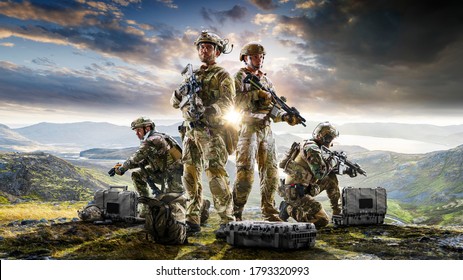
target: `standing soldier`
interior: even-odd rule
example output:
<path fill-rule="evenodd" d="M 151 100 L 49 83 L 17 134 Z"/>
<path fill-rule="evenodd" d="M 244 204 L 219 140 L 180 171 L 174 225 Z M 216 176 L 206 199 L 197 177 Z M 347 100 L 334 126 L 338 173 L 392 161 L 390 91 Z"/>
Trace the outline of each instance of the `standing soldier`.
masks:
<path fill-rule="evenodd" d="M 148 118 L 143 117 L 139 117 L 131 123 L 131 127 L 135 132 L 140 141 L 140 147 L 133 155 L 122 164 L 118 164 L 108 172 L 110 176 L 114 176 L 115 174 L 122 175 L 128 170 L 137 168 L 141 169 L 133 172 L 132 173 L 132 179 L 135 187 L 140 196 L 150 197 L 147 183 L 153 192 L 170 193 L 183 193 L 184 191 L 181 180 L 183 169 L 181 158 L 182 151 L 175 139 L 165 134 L 156 131 L 154 122 Z M 140 216 L 143 217 L 146 210 L 144 208 Z M 161 186 L 160 190 L 156 185 Z"/>
<path fill-rule="evenodd" d="M 242 120 L 236 152 L 236 158 L 237 174 L 233 190 L 234 214 L 237 220 L 242 220 L 242 213 L 253 185 L 255 160 L 257 160 L 260 179 L 261 207 L 263 218 L 268 221 L 281 221 L 278 211 L 274 208 L 274 197 L 278 184 L 277 156 L 275 144 L 270 125 L 272 120 L 276 122 L 285 121 L 291 125 L 295 125 L 301 122 L 295 116 L 287 114 L 280 110 L 275 114 L 272 110 L 274 104 L 270 93 L 266 91 L 257 89 L 250 84 L 244 82 L 246 76 L 250 73 L 259 78 L 260 82 L 264 87 L 275 90 L 269 78 L 261 70 L 263 66 L 265 51 L 262 45 L 255 43 L 249 43 L 244 46 L 240 53 L 240 61 L 244 61 L 245 67 L 240 69 L 235 75 L 236 98 L 235 102 L 242 115 Z"/>
<path fill-rule="evenodd" d="M 341 214 L 340 199 L 340 194 L 335 169 L 338 164 L 336 159 L 323 153 L 321 147 L 324 146 L 328 148 L 332 146 L 332 142 L 339 134 L 335 127 L 328 122 L 324 122 L 319 124 L 313 131 L 313 138 L 302 143 L 294 143 L 284 158 L 279 165 L 287 175 L 281 189 L 280 194 L 285 199 L 280 206 L 280 217 L 285 221 L 289 216 L 300 222 L 307 222 L 314 223 L 316 227 L 325 227 L 329 222 L 328 216 L 320 203 L 313 198 L 321 192 L 326 190 L 334 215 Z M 350 168 L 344 171 L 352 177 L 356 176 L 356 171 Z"/>
<path fill-rule="evenodd" d="M 192 72 L 183 85 L 173 92 L 171 103 L 174 108 L 181 109 L 184 118 L 183 129 L 184 136 L 183 143 L 184 150 L 182 158 L 184 169 L 182 180 L 189 196 L 189 204 L 187 208 L 187 222 L 190 234 L 201 231 L 200 209 L 203 202 L 202 193 L 202 187 L 200 182 L 202 169 L 204 169 L 208 178 L 209 185 L 213 198 L 214 206 L 221 219 L 221 225 L 216 235 L 223 233 L 224 225 L 234 219 L 232 211 L 232 196 L 229 184 L 229 177 L 225 168 L 228 157 L 227 149 L 223 137 L 224 114 L 233 106 L 235 91 L 233 80 L 225 69 L 216 64 L 216 58 L 222 53 L 227 53 L 228 40 L 221 39 L 217 34 L 203 31 L 194 43 L 198 52 L 198 56 L 202 63 L 200 68 Z"/>

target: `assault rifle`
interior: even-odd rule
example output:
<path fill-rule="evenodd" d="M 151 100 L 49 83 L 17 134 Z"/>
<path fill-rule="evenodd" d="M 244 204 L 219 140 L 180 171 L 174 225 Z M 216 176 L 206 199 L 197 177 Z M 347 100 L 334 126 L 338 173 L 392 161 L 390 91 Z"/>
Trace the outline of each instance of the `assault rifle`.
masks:
<path fill-rule="evenodd" d="M 277 95 L 272 89 L 265 87 L 260 83 L 260 79 L 256 76 L 250 73 L 248 73 L 246 77 L 245 77 L 243 81 L 244 83 L 248 83 L 260 90 L 263 90 L 270 93 L 274 102 L 275 105 L 270 114 L 275 116 L 274 109 L 280 109 L 284 110 L 287 114 L 294 115 L 297 119 L 301 121 L 301 123 L 304 127 L 306 126 L 305 121 L 306 123 L 306 119 L 301 116 L 298 110 L 294 107 L 289 107 L 286 103 L 286 98 L 282 97 L 281 98 L 277 96 Z"/>
<path fill-rule="evenodd" d="M 330 150 L 326 147 L 322 145 L 321 148 L 323 152 L 336 159 L 338 163 L 336 167 L 335 168 L 338 174 L 343 174 L 348 173 L 351 177 L 355 177 L 357 173 L 361 174 L 362 175 L 367 176 L 366 171 L 362 169 L 360 165 L 352 162 L 347 159 L 347 155 L 343 152 L 332 151 Z M 348 167 L 349 168 L 353 171 L 349 172 Z"/>
<path fill-rule="evenodd" d="M 201 116 L 204 110 L 200 110 L 197 105 L 197 94 L 200 90 L 200 83 L 196 80 L 196 76 L 193 70 L 193 66 L 189 63 L 181 73 L 188 80 L 180 89 L 181 93 L 182 92 L 186 91 L 187 93 L 183 98 L 179 106 L 181 110 L 182 108 L 189 104 L 189 115 L 198 121 Z"/>

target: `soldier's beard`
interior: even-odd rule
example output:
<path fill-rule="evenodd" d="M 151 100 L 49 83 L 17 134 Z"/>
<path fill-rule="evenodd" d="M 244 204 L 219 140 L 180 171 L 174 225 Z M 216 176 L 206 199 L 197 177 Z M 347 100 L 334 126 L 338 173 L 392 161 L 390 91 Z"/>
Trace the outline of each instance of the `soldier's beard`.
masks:
<path fill-rule="evenodd" d="M 212 55 L 208 56 L 206 55 L 200 55 L 199 57 L 202 63 L 204 63 L 208 65 L 211 65 L 215 63 L 215 57 Z"/>

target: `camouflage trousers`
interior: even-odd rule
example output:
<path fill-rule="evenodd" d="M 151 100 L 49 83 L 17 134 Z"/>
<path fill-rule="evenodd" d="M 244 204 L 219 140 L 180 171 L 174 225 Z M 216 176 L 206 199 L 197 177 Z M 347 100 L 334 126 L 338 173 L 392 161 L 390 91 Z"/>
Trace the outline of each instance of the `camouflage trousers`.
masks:
<path fill-rule="evenodd" d="M 189 198 L 189 202 L 187 206 L 187 221 L 196 224 L 200 224 L 200 211 L 203 201 L 201 179 L 201 172 L 204 167 L 213 199 L 214 206 L 221 219 L 221 225 L 235 220 L 232 213 L 233 205 L 228 174 L 225 169 L 226 164 L 228 159 L 228 155 L 225 144 L 221 136 L 217 133 L 212 133 L 212 135 L 201 129 L 195 129 L 187 132 L 183 142 L 183 150 L 182 159 L 184 166 L 182 181 L 187 191 Z"/>
<path fill-rule="evenodd" d="M 327 195 L 328 199 L 329 198 L 333 214 L 340 214 L 341 210 L 340 202 L 340 198 L 341 194 L 340 195 L 339 185 L 337 177 L 335 173 L 330 173 L 330 174 L 318 183 L 318 185 L 320 188 L 320 194 L 322 191 L 326 191 Z"/>
<path fill-rule="evenodd" d="M 240 217 L 245 205 L 246 204 L 254 182 L 254 173 L 255 163 L 257 160 L 258 169 L 260 180 L 261 206 L 262 215 L 265 220 L 272 221 L 280 221 L 278 216 L 279 212 L 275 208 L 274 204 L 275 194 L 279 181 L 278 175 L 277 158 L 275 143 L 271 129 L 269 125 L 261 127 L 254 125 L 246 124 L 242 124 L 236 151 L 236 163 L 237 173 L 234 185 L 233 195 L 234 207 L 234 213 L 236 217 Z"/>
<path fill-rule="evenodd" d="M 287 211 L 290 217 L 299 222 L 309 222 L 313 223 L 318 227 L 326 226 L 329 222 L 328 216 L 320 203 L 314 199 L 314 197 L 308 194 L 305 194 L 305 195 L 299 198 L 292 200 L 288 199 L 285 195 L 285 200 L 288 204 Z M 329 199 L 333 210 L 333 214 L 339 214 L 341 209 L 339 204 L 340 194 L 336 174 L 331 173 L 317 184 L 321 192 L 325 190 Z M 307 193 L 311 191 L 306 190 Z"/>
<path fill-rule="evenodd" d="M 166 172 L 169 174 L 163 174 L 154 170 L 150 165 L 145 167 L 147 173 L 150 174 L 151 181 L 152 180 L 160 190 L 163 183 L 164 183 L 166 188 L 164 193 L 180 193 L 185 191 L 182 185 L 182 178 L 181 166 L 170 172 Z M 132 180 L 136 189 L 140 196 L 150 197 L 149 187 L 147 181 L 147 175 L 141 170 L 137 170 L 132 173 Z"/>

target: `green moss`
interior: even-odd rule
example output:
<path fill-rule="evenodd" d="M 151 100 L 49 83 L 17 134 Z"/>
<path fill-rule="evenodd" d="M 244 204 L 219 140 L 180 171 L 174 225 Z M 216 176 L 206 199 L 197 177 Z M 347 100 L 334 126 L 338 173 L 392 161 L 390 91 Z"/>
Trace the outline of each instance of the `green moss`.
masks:
<path fill-rule="evenodd" d="M 11 202 L 5 197 L 0 195 L 0 204 L 8 204 Z"/>
<path fill-rule="evenodd" d="M 389 199 L 387 207 L 388 205 L 387 213 L 388 215 L 399 219 L 407 223 L 411 223 L 413 220 L 414 216 L 410 212 L 405 209 L 403 209 L 397 201 Z"/>

